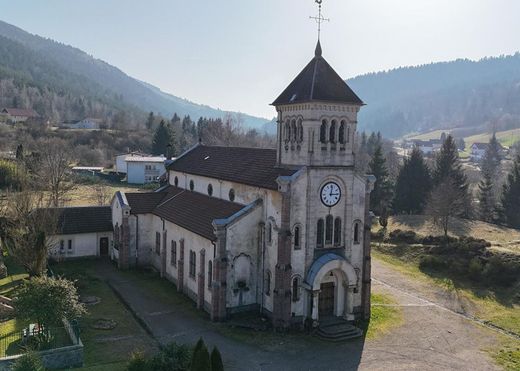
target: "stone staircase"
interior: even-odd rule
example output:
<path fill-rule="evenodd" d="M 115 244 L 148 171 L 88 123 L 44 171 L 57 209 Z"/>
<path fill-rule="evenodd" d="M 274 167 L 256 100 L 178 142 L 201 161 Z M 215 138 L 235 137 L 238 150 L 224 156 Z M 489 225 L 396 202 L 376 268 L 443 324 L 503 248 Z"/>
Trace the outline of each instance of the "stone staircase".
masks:
<path fill-rule="evenodd" d="M 328 341 L 337 342 L 345 341 L 351 339 L 357 338 L 363 336 L 363 331 L 360 329 L 352 325 L 348 322 L 338 317 L 328 317 L 321 320 L 319 325 L 315 332 L 316 335 L 321 338 Z"/>

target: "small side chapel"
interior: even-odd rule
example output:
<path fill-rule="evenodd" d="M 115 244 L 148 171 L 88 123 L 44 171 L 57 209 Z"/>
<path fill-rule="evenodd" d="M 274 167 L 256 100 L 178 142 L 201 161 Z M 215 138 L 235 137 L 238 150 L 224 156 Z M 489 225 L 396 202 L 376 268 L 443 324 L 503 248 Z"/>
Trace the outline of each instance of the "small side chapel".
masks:
<path fill-rule="evenodd" d="M 121 269 L 137 266 L 152 266 L 195 302 L 198 308 L 210 313 L 212 320 L 220 321 L 239 311 L 255 311 L 272 319 L 273 324 L 277 329 L 310 322 L 316 327 L 322 320 L 337 317 L 349 321 L 370 317 L 371 270 L 369 197 L 375 177 L 357 173 L 354 166 L 355 156 L 353 152 L 358 113 L 364 104 L 327 62 L 318 41 L 313 58 L 272 104 L 277 109 L 277 149 L 266 149 L 208 146 L 199 143 L 180 156 L 167 169 L 170 184 L 152 193 L 117 193 L 112 202 L 112 217 L 114 228 L 114 243 L 110 254 Z"/>

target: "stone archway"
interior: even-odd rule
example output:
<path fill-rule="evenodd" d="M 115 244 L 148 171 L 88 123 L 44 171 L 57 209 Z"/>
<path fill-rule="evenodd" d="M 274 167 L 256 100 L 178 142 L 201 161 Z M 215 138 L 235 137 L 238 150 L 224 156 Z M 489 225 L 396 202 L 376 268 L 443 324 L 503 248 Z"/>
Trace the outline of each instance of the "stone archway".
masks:
<path fill-rule="evenodd" d="M 353 291 L 357 284 L 357 276 L 356 272 L 350 263 L 340 256 L 332 253 L 328 253 L 320 257 L 314 262 L 309 270 L 306 278 L 306 282 L 310 287 L 310 315 L 313 320 L 318 321 L 320 317 L 327 316 L 332 316 L 341 317 L 347 319 L 353 319 Z"/>

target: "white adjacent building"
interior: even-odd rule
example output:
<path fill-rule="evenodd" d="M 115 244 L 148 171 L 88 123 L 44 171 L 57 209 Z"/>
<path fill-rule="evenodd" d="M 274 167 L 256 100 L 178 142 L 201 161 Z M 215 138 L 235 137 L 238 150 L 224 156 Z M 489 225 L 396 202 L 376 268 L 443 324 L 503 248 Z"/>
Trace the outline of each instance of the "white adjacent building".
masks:
<path fill-rule="evenodd" d="M 160 177 L 165 174 L 166 170 L 165 165 L 166 157 L 162 156 L 127 156 L 125 160 L 127 168 L 127 182 L 130 184 L 143 184 L 155 182 L 158 182 Z"/>
<path fill-rule="evenodd" d="M 114 228 L 114 248 L 110 254 L 122 270 L 132 266 L 153 266 L 165 278 L 175 283 L 178 290 L 192 298 L 199 308 L 209 312 L 213 320 L 222 320 L 236 312 L 250 310 L 260 312 L 271 318 L 274 326 L 283 328 L 296 324 L 317 324 L 329 318 L 351 321 L 369 317 L 371 288 L 369 195 L 373 187 L 374 177 L 356 173 L 353 153 L 358 113 L 364 104 L 327 62 L 318 43 L 314 58 L 273 103 L 277 113 L 277 149 L 266 149 L 208 146 L 199 143 L 167 166 L 169 184 L 152 193 L 116 193 L 112 202 L 112 220 Z M 141 166 L 139 177 L 145 176 L 142 167 L 150 159 L 144 158 L 138 161 L 128 162 L 129 183 L 133 164 Z"/>

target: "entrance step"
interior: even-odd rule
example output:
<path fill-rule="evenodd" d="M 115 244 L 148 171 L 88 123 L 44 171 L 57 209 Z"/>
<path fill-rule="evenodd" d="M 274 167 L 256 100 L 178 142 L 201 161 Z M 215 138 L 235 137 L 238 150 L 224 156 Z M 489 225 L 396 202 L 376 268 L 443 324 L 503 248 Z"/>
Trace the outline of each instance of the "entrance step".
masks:
<path fill-rule="evenodd" d="M 323 339 L 328 341 L 339 342 L 360 337 L 363 336 L 363 331 L 360 329 L 352 325 L 348 322 L 340 318 L 336 317 L 326 318 L 321 321 L 315 333 L 318 336 Z"/>

